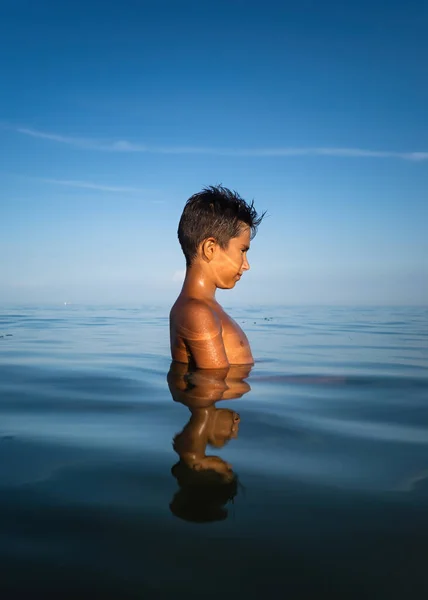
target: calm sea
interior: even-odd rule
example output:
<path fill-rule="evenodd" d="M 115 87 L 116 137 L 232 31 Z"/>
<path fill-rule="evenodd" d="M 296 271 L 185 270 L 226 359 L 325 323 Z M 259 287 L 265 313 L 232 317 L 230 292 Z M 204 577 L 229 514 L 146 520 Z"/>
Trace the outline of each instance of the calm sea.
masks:
<path fill-rule="evenodd" d="M 247 379 L 248 389 L 239 397 L 217 403 L 240 414 L 239 432 L 229 442 L 206 450 L 231 464 L 237 485 L 232 495 L 200 500 L 206 508 L 191 507 L 172 466 L 179 460 L 172 439 L 189 424 L 190 408 L 172 399 L 167 377 L 170 366 L 167 310 L 156 308 L 91 308 L 68 305 L 55 308 L 0 309 L 0 598 L 31 598 L 227 598 L 382 598 L 426 599 L 428 595 L 428 308 L 298 308 L 230 309 L 248 335 L 257 362 Z"/>

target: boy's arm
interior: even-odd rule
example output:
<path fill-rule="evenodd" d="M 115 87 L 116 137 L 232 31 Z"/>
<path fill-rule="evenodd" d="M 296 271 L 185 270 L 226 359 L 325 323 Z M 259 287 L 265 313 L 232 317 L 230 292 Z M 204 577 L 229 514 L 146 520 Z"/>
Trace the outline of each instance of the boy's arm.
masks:
<path fill-rule="evenodd" d="M 183 312 L 177 332 L 183 340 L 191 355 L 197 368 L 206 369 L 215 369 L 229 367 L 229 364 L 223 343 L 221 323 L 219 318 L 212 309 L 204 303 L 195 300 L 188 303 L 185 310 Z"/>

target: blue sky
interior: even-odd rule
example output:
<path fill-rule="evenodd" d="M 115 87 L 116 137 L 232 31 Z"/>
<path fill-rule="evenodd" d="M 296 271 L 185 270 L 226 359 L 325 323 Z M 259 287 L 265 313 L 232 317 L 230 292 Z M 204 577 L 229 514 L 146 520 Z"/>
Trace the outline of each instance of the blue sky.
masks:
<path fill-rule="evenodd" d="M 235 289 L 218 296 L 226 304 L 428 304 L 428 80 L 425 73 L 428 56 L 428 4 L 422 1 L 348 2 L 217 0 L 141 0 L 62 2 L 0 0 L 0 186 L 0 304 L 89 303 L 171 304 L 179 290 L 184 260 L 175 234 L 185 200 L 206 185 L 223 183 L 268 212 L 248 255 L 252 267 Z"/>

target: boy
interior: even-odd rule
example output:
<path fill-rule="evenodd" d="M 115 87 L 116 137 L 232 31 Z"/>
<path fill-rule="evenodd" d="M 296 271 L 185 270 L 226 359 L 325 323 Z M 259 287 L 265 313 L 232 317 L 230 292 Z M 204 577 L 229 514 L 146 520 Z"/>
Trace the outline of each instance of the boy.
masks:
<path fill-rule="evenodd" d="M 247 337 L 237 323 L 227 315 L 215 299 L 216 289 L 232 289 L 249 267 L 247 256 L 250 244 L 264 215 L 258 216 L 253 204 L 249 205 L 234 192 L 220 186 L 212 186 L 194 195 L 187 201 L 179 223 L 178 236 L 186 261 L 186 274 L 181 293 L 170 311 L 170 337 L 172 360 L 203 369 L 227 368 L 231 365 L 253 364 L 253 358 Z"/>

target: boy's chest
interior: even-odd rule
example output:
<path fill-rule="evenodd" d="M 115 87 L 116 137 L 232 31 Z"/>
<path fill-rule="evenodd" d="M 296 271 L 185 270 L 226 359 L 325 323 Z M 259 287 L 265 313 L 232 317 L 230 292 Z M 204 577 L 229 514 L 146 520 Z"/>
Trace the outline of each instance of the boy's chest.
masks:
<path fill-rule="evenodd" d="M 225 313 L 223 309 L 219 308 L 218 312 L 222 325 L 222 333 L 223 341 L 228 359 L 231 364 L 235 364 L 245 362 L 252 362 L 253 360 L 251 351 L 247 337 L 241 327 L 235 320 Z"/>

